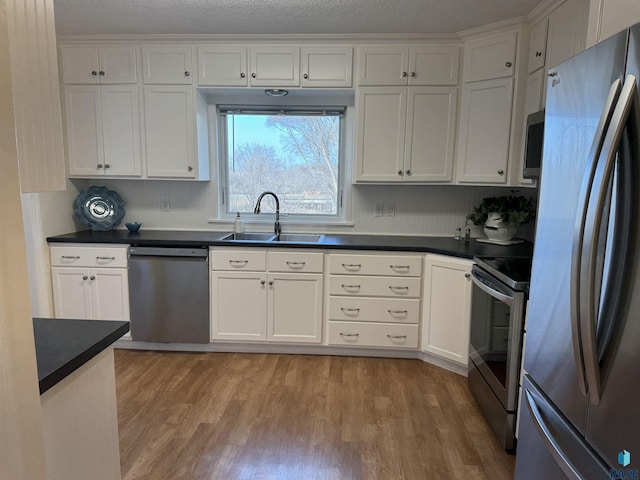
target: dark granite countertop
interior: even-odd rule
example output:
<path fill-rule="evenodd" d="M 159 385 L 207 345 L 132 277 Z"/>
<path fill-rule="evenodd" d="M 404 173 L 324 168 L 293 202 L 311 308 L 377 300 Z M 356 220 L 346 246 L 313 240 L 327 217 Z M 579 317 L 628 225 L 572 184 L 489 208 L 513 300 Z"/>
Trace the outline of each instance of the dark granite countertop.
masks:
<path fill-rule="evenodd" d="M 45 392 L 100 353 L 129 331 L 129 322 L 123 321 L 75 320 L 39 318 L 33 318 L 33 324 L 40 395 Z"/>
<path fill-rule="evenodd" d="M 528 257 L 532 256 L 534 246 L 529 242 L 512 246 L 504 246 L 481 243 L 473 239 L 467 242 L 447 237 L 386 235 L 372 235 L 326 234 L 320 243 L 270 242 L 242 242 L 221 240 L 230 232 L 198 231 L 146 230 L 131 234 L 127 230 L 97 231 L 85 230 L 77 232 L 50 237 L 46 240 L 51 243 L 99 243 L 126 244 L 140 246 L 186 247 L 232 246 L 282 248 L 400 251 L 436 253 L 470 259 L 475 256 Z"/>

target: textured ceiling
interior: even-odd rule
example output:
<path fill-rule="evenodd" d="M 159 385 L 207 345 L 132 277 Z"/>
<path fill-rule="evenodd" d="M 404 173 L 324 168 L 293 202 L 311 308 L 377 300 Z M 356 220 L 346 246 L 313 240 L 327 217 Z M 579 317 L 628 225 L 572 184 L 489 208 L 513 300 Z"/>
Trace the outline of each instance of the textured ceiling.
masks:
<path fill-rule="evenodd" d="M 54 0 L 57 35 L 92 34 L 389 34 L 452 33 L 528 14 L 542 0 Z"/>

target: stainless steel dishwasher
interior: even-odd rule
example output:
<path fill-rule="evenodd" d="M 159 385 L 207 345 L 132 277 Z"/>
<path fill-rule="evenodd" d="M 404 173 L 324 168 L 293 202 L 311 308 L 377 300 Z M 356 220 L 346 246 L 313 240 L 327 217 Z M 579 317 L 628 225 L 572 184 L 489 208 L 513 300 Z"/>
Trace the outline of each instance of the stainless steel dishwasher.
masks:
<path fill-rule="evenodd" d="M 128 275 L 129 279 L 131 336 L 134 341 L 182 343 L 210 343 L 209 300 L 208 248 L 143 247 L 131 246 L 128 251 Z"/>

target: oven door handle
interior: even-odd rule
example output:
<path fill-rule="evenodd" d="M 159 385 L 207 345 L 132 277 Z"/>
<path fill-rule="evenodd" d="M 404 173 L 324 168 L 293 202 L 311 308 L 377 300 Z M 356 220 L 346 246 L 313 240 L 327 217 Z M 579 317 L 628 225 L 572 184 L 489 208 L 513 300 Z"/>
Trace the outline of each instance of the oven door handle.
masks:
<path fill-rule="evenodd" d="M 475 285 L 483 291 L 494 298 L 502 302 L 512 306 L 514 302 L 514 297 L 501 292 L 491 287 L 483 281 L 482 277 L 476 272 L 478 271 L 472 270 L 472 280 Z"/>

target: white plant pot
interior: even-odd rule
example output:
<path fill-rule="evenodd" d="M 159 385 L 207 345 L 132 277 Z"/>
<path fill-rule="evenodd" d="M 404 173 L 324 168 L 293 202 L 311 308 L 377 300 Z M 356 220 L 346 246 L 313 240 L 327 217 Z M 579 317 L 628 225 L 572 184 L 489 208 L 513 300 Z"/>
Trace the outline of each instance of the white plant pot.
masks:
<path fill-rule="evenodd" d="M 500 213 L 490 212 L 484 226 L 484 233 L 489 239 L 501 242 L 505 242 L 511 240 L 517 232 L 519 226 L 511 226 L 503 220 Z"/>

